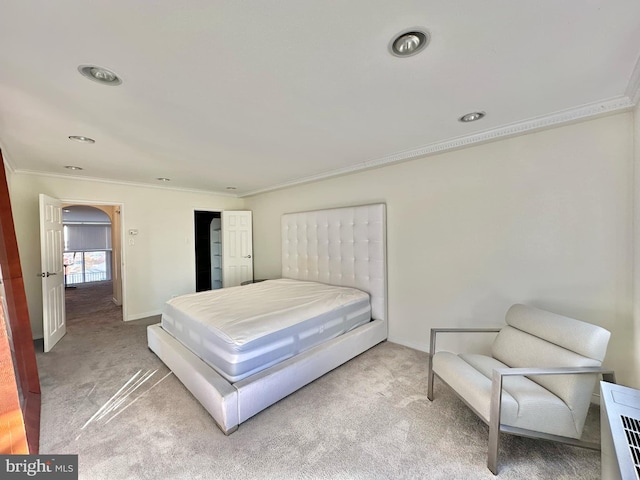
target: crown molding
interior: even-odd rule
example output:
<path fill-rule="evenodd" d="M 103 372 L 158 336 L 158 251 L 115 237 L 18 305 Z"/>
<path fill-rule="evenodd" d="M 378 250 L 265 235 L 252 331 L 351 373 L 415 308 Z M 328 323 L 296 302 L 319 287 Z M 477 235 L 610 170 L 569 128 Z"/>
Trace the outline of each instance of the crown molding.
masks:
<path fill-rule="evenodd" d="M 601 101 L 510 124 L 469 135 L 457 137 L 423 146 L 418 148 L 363 162 L 350 166 L 311 176 L 301 178 L 262 189 L 251 191 L 238 196 L 246 197 L 308 183 L 379 167 L 458 149 L 521 135 L 612 114 L 630 110 L 635 105 L 628 96 L 622 96 Z"/>
<path fill-rule="evenodd" d="M 33 175 L 79 181 L 87 181 L 119 185 L 158 189 L 242 198 L 353 173 L 420 158 L 436 154 L 530 133 L 629 110 L 640 100 L 640 58 L 627 85 L 627 95 L 605 100 L 506 125 L 465 136 L 457 137 L 375 159 L 365 161 L 357 164 L 323 173 L 297 179 L 244 193 L 232 193 L 206 190 L 105 179 L 92 177 L 78 176 L 27 170 L 15 169 L 3 149 L 5 164 L 12 174 Z"/>
<path fill-rule="evenodd" d="M 177 191 L 190 193 L 194 193 L 212 195 L 212 194 L 221 196 L 237 198 L 239 194 L 231 194 L 227 192 L 219 192 L 211 190 L 205 190 L 163 185 L 156 185 L 139 182 L 132 182 L 84 176 L 75 176 L 62 174 L 19 169 L 13 171 L 17 174 L 39 176 L 44 177 L 59 178 L 67 180 L 81 181 L 85 181 L 135 187 Z"/>

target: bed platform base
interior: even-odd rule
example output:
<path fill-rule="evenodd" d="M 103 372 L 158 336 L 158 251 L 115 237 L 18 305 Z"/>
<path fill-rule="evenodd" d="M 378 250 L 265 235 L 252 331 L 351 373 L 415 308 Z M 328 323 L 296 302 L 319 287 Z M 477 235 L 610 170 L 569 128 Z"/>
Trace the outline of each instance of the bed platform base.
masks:
<path fill-rule="evenodd" d="M 372 321 L 353 330 L 234 383 L 230 382 L 158 325 L 148 327 L 148 346 L 170 369 L 211 415 L 224 434 L 231 434 L 242 423 L 271 405 L 386 339 L 388 332 L 386 252 L 386 207 L 383 203 L 350 207 L 285 214 L 281 217 L 282 256 L 282 277 L 299 280 L 356 288 L 370 294 Z"/>
<path fill-rule="evenodd" d="M 255 374 L 232 384 L 161 328 L 160 324 L 148 326 L 148 346 L 169 368 L 210 414 L 223 432 L 228 435 L 234 432 L 240 424 L 266 408 L 337 367 L 381 342 L 387 339 L 387 320 L 378 319 Z"/>

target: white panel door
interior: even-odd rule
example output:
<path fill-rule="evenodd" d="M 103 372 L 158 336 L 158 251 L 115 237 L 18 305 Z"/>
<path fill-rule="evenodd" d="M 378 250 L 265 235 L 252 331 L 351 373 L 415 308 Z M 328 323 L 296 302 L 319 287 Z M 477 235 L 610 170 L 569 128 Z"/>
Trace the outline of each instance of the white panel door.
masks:
<path fill-rule="evenodd" d="M 228 287 L 240 285 L 244 281 L 253 280 L 252 224 L 252 211 L 223 211 L 221 216 L 222 220 L 222 248 L 223 256 L 222 260 L 223 278 L 223 287 Z"/>
<path fill-rule="evenodd" d="M 60 200 L 40 194 L 40 227 L 41 249 L 41 273 L 42 279 L 44 351 L 48 352 L 66 334 L 65 297 L 63 255 L 64 242 L 63 238 L 62 205 Z"/>

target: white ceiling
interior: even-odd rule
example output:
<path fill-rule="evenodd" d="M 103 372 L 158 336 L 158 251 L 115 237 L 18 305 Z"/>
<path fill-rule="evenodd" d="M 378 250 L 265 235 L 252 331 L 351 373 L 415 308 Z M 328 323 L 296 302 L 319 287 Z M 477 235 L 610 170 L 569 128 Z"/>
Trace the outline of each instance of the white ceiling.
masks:
<path fill-rule="evenodd" d="M 165 186 L 244 195 L 313 179 L 421 156 L 434 152 L 605 113 L 627 110 L 637 101 L 640 79 L 640 0 L 493 0 L 421 1 L 399 0 L 304 1 L 156 0 L 152 2 L 57 0 L 3 0 L 0 15 L 0 147 L 13 170 L 158 185 L 157 176 L 172 179 Z M 387 47 L 395 34 L 412 27 L 423 27 L 433 36 L 427 50 L 406 59 L 391 56 Z M 78 65 L 100 65 L 118 73 L 124 82 L 116 87 L 100 85 L 79 75 Z M 456 118 L 476 110 L 486 111 L 485 120 L 463 125 Z M 69 141 L 70 134 L 95 138 L 93 145 Z M 83 167 L 81 172 L 66 171 L 65 164 Z"/>

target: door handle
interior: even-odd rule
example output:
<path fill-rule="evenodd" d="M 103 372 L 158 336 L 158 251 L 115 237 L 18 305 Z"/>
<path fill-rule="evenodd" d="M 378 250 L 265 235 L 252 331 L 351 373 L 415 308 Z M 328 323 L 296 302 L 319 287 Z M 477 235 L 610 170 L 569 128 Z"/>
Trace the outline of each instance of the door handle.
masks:
<path fill-rule="evenodd" d="M 248 256 L 243 256 L 243 258 L 251 258 L 251 255 L 246 255 Z"/>
<path fill-rule="evenodd" d="M 57 273 L 53 272 L 48 272 L 44 273 L 44 272 L 40 274 L 37 276 L 44 277 L 42 278 L 47 277 L 55 275 L 57 275 Z"/>

